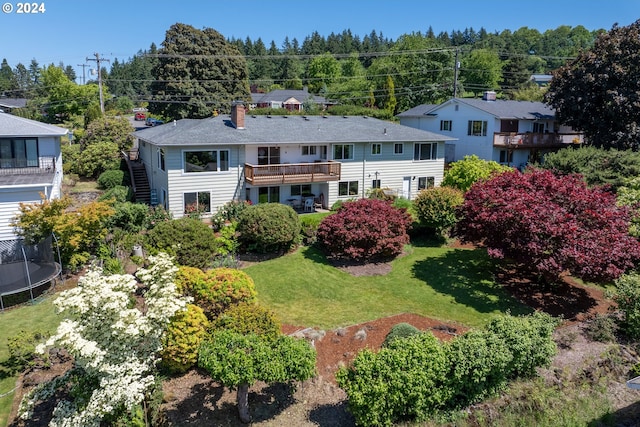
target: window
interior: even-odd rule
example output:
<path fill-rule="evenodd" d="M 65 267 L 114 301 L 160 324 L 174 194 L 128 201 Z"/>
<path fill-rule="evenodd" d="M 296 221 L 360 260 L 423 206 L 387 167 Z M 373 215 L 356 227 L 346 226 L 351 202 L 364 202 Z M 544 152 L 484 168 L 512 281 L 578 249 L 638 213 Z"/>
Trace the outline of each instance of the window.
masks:
<path fill-rule="evenodd" d="M 291 190 L 290 192 L 291 196 L 301 196 L 307 194 L 311 194 L 311 184 L 303 184 L 301 185 L 291 185 Z"/>
<path fill-rule="evenodd" d="M 376 180 L 372 180 L 372 188 L 377 189 L 381 188 L 381 180 L 377 179 Z"/>
<path fill-rule="evenodd" d="M 158 148 L 158 166 L 160 170 L 164 171 L 166 170 L 165 165 L 165 154 L 164 149 L 160 148 L 159 150 Z"/>
<path fill-rule="evenodd" d="M 544 133 L 545 129 L 545 123 L 533 123 L 533 133 Z"/>
<path fill-rule="evenodd" d="M 280 197 L 279 193 L 280 187 L 258 187 L 258 203 L 277 203 L 280 201 Z"/>
<path fill-rule="evenodd" d="M 316 155 L 317 151 L 317 146 L 302 146 L 302 155 L 306 156 L 309 155 Z"/>
<path fill-rule="evenodd" d="M 512 163 L 513 161 L 513 151 L 507 150 L 500 150 L 500 155 L 499 162 L 502 163 Z"/>
<path fill-rule="evenodd" d="M 333 146 L 333 159 L 338 160 L 353 160 L 353 144 L 338 144 Z"/>
<path fill-rule="evenodd" d="M 199 213 L 211 213 L 211 196 L 210 192 L 190 192 L 188 193 L 184 193 L 184 213 L 188 215 L 188 214 Z"/>
<path fill-rule="evenodd" d="M 371 146 L 371 154 L 374 155 L 380 155 L 381 153 L 381 144 L 379 143 L 373 143 Z"/>
<path fill-rule="evenodd" d="M 342 181 L 338 183 L 338 192 L 339 196 L 354 196 L 358 195 L 358 181 Z"/>
<path fill-rule="evenodd" d="M 437 143 L 427 143 L 425 144 L 415 144 L 414 149 L 414 160 L 418 161 L 419 160 L 433 160 L 437 158 Z"/>
<path fill-rule="evenodd" d="M 475 136 L 486 136 L 487 134 L 487 121 L 474 121 L 470 120 L 469 122 L 468 120 L 468 135 Z"/>
<path fill-rule="evenodd" d="M 394 146 L 394 154 L 403 154 L 404 143 L 395 143 Z"/>
<path fill-rule="evenodd" d="M 39 167 L 38 150 L 38 140 L 34 138 L 8 138 L 6 139 L 0 139 L 0 168 L 12 168 L 35 167 Z"/>
<path fill-rule="evenodd" d="M 441 120 L 440 123 L 440 131 L 452 131 L 452 121 L 450 120 Z"/>
<path fill-rule="evenodd" d="M 419 177 L 418 180 L 418 190 L 422 190 L 428 188 L 433 188 L 435 185 L 435 178 L 433 177 Z"/>
<path fill-rule="evenodd" d="M 323 159 L 327 159 L 328 147 L 325 145 L 321 146 L 320 147 L 320 158 Z"/>
<path fill-rule="evenodd" d="M 184 168 L 185 172 L 206 172 L 229 171 L 229 150 L 221 150 L 219 151 L 200 151 L 184 152 Z"/>
<path fill-rule="evenodd" d="M 280 162 L 280 147 L 258 147 L 258 165 L 279 164 Z"/>

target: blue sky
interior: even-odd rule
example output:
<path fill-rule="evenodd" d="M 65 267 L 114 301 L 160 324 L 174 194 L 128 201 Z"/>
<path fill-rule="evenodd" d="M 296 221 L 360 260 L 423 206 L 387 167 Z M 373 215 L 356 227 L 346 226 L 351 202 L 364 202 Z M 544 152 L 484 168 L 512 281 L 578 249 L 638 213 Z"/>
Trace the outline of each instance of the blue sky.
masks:
<path fill-rule="evenodd" d="M 17 14 L 18 1 L 0 0 L 4 8 L 8 2 L 13 8 L 12 13 L 0 13 L 0 29 L 3 36 L 0 45 L 0 59 L 6 58 L 12 68 L 20 62 L 27 66 L 34 57 L 41 66 L 50 63 L 72 65 L 80 76 L 82 68 L 77 64 L 95 64 L 85 60 L 96 52 L 106 59 L 126 60 L 153 43 L 160 46 L 166 31 L 173 23 L 180 22 L 199 28 L 211 27 L 226 37 L 262 39 L 268 47 L 273 39 L 279 48 L 285 37 L 297 38 L 300 43 L 315 30 L 323 36 L 349 29 L 361 38 L 374 30 L 393 40 L 403 34 L 417 31 L 426 32 L 430 25 L 435 32 L 484 28 L 490 32 L 517 29 L 524 26 L 543 31 L 563 25 L 584 25 L 589 31 L 602 28 L 609 30 L 613 24 L 628 25 L 640 18 L 640 0 L 537 0 L 529 2 L 518 0 L 467 0 L 447 1 L 412 0 L 303 0 L 281 1 L 255 0 L 128 0 L 44 0 L 45 12 L 40 14 Z"/>

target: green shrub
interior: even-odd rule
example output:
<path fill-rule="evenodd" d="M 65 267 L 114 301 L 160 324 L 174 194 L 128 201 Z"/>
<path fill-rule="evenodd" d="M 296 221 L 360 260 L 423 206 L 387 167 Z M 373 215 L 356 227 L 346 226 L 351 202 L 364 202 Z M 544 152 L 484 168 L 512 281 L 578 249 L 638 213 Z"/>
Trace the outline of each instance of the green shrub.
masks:
<path fill-rule="evenodd" d="M 255 286 L 253 281 L 244 271 L 227 268 L 217 268 L 205 272 L 195 267 L 180 266 L 176 276 L 176 283 L 178 290 L 186 296 L 192 296 L 195 304 L 202 308 L 208 319 L 213 320 L 231 307 L 242 302 L 249 303 L 254 302 L 256 298 Z"/>
<path fill-rule="evenodd" d="M 237 253 L 239 248 L 239 244 L 237 234 L 237 222 L 233 222 L 228 225 L 223 225 L 215 235 L 218 246 L 218 253 L 219 257 L 224 257 L 228 255 Z"/>
<path fill-rule="evenodd" d="M 438 187 L 421 190 L 412 204 L 420 223 L 424 226 L 433 229 L 438 234 L 446 233 L 457 221 L 456 214 L 456 208 L 464 203 L 464 197 L 462 191 L 451 187 Z"/>
<path fill-rule="evenodd" d="M 99 176 L 97 180 L 99 187 L 106 190 L 111 189 L 117 186 L 124 186 L 129 182 L 125 178 L 125 171 L 119 170 L 109 170 L 102 172 Z"/>
<path fill-rule="evenodd" d="M 353 415 L 357 425 L 376 426 L 387 426 L 402 421 L 422 421 L 436 414 L 443 409 L 450 398 L 450 391 L 446 386 L 449 367 L 446 354 L 442 345 L 429 331 L 391 342 L 387 348 L 382 348 L 377 354 L 368 349 L 360 351 L 349 368 L 341 368 L 336 374 L 337 384 L 347 392 L 349 410 Z"/>
<path fill-rule="evenodd" d="M 119 228 L 132 233 L 136 233 L 146 228 L 147 220 L 149 212 L 149 208 L 146 204 L 129 202 L 120 202 L 113 205 L 115 212 L 109 219 L 108 224 L 109 228 Z"/>
<path fill-rule="evenodd" d="M 251 334 L 255 334 L 267 338 L 277 338 L 281 333 L 281 325 L 274 312 L 255 303 L 242 302 L 232 306 L 215 319 L 213 323 L 213 329 L 227 329 L 244 335 Z"/>
<path fill-rule="evenodd" d="M 475 183 L 479 181 L 488 179 L 495 174 L 511 170 L 512 168 L 502 165 L 497 162 L 484 160 L 475 155 L 466 156 L 461 160 L 452 163 L 449 168 L 445 172 L 441 185 L 456 188 L 465 192 Z"/>
<path fill-rule="evenodd" d="M 209 325 L 209 321 L 201 308 L 193 304 L 188 304 L 185 310 L 178 312 L 171 320 L 162 338 L 162 349 L 160 353 L 162 367 L 172 373 L 181 373 L 185 372 L 197 363 L 199 346 L 206 336 Z"/>
<path fill-rule="evenodd" d="M 105 274 L 124 274 L 124 267 L 122 263 L 118 258 L 110 257 L 103 259 L 102 267 Z"/>
<path fill-rule="evenodd" d="M 401 323 L 394 325 L 386 336 L 384 342 L 382 343 L 382 347 L 386 347 L 394 340 L 400 338 L 404 338 L 420 333 L 420 330 L 414 326 L 407 323 Z"/>
<path fill-rule="evenodd" d="M 238 222 L 239 241 L 247 250 L 262 253 L 286 251 L 298 241 L 300 234 L 300 222 L 297 213 L 289 206 L 278 203 L 266 203 L 246 207 L 241 213 Z"/>
<path fill-rule="evenodd" d="M 508 378 L 508 365 L 512 362 L 513 356 L 506 342 L 500 336 L 488 331 L 470 331 L 450 342 L 446 347 L 448 357 L 450 365 L 450 371 L 447 376 L 452 394 L 451 399 L 447 406 L 451 409 L 465 407 L 482 399 L 493 395 L 503 390 L 506 386 Z"/>
<path fill-rule="evenodd" d="M 206 224 L 199 220 L 186 217 L 183 218 L 157 223 L 153 229 L 149 231 L 148 238 L 149 243 L 155 250 L 165 252 L 175 257 L 177 263 L 181 265 L 186 265 L 199 268 L 206 268 L 212 264 L 213 260 L 218 252 L 219 247 L 213 232 Z"/>
<path fill-rule="evenodd" d="M 316 242 L 317 238 L 316 236 L 319 225 L 324 218 L 330 214 L 327 213 L 316 213 L 314 214 L 304 215 L 300 217 L 301 228 L 302 242 L 304 245 L 311 246 Z"/>
<path fill-rule="evenodd" d="M 622 314 L 622 318 L 620 322 L 620 328 L 632 339 L 637 340 L 640 336 L 640 274 L 636 273 L 628 273 L 617 279 L 615 283 L 616 287 L 613 298 Z"/>
<path fill-rule="evenodd" d="M 506 369 L 508 378 L 525 377 L 534 375 L 537 367 L 544 367 L 549 366 L 556 351 L 556 346 L 552 338 L 552 334 L 559 321 L 544 313 L 537 312 L 528 316 L 515 317 L 508 315 L 503 315 L 492 320 L 487 327 L 487 331 L 495 334 L 505 341 L 513 357 Z"/>
<path fill-rule="evenodd" d="M 134 196 L 133 192 L 131 188 L 127 186 L 118 185 L 111 188 L 104 192 L 98 199 L 102 201 L 105 200 L 109 200 L 113 199 L 117 203 L 129 202 L 133 200 Z"/>
<path fill-rule="evenodd" d="M 597 314 L 594 318 L 588 321 L 585 326 L 584 331 L 585 336 L 594 341 L 607 343 L 616 341 L 616 334 L 618 327 L 614 318 L 610 316 L 606 315 Z"/>
<path fill-rule="evenodd" d="M 230 201 L 224 205 L 212 216 L 211 220 L 212 226 L 215 231 L 219 230 L 227 223 L 237 222 L 239 219 L 242 212 L 249 206 L 251 206 L 251 203 L 246 201 Z"/>
<path fill-rule="evenodd" d="M 7 338 L 7 345 L 9 353 L 9 360 L 6 362 L 11 371 L 16 372 L 24 371 L 25 368 L 34 364 L 35 350 L 36 345 L 48 338 L 49 334 L 39 330 L 31 331 L 23 330 L 16 334 Z"/>

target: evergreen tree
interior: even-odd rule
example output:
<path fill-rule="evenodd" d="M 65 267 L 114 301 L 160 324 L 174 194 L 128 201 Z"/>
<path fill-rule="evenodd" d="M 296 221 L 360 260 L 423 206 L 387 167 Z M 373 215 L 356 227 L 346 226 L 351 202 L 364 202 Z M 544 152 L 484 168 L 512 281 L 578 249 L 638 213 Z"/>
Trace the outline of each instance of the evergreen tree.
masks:
<path fill-rule="evenodd" d="M 159 52 L 159 60 L 152 73 L 156 81 L 152 85 L 154 99 L 149 105 L 149 111 L 171 119 L 192 118 L 202 118 L 211 116 L 214 110 L 229 112 L 232 100 L 249 100 L 248 72 L 246 61 L 239 51 L 228 43 L 221 34 L 210 28 L 200 30 L 188 25 L 178 23 L 171 26 L 167 32 L 163 45 Z"/>

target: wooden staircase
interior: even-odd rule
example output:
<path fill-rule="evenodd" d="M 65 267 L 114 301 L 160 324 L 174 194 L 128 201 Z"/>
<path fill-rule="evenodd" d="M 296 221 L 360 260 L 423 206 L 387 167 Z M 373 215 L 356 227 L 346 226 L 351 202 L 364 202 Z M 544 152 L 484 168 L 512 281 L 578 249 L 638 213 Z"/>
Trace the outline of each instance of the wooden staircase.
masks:
<path fill-rule="evenodd" d="M 151 204 L 151 191 L 148 179 L 146 172 L 145 165 L 139 162 L 131 162 L 131 170 L 132 174 L 131 178 L 132 182 L 132 187 L 134 190 L 135 201 L 141 203 Z"/>

